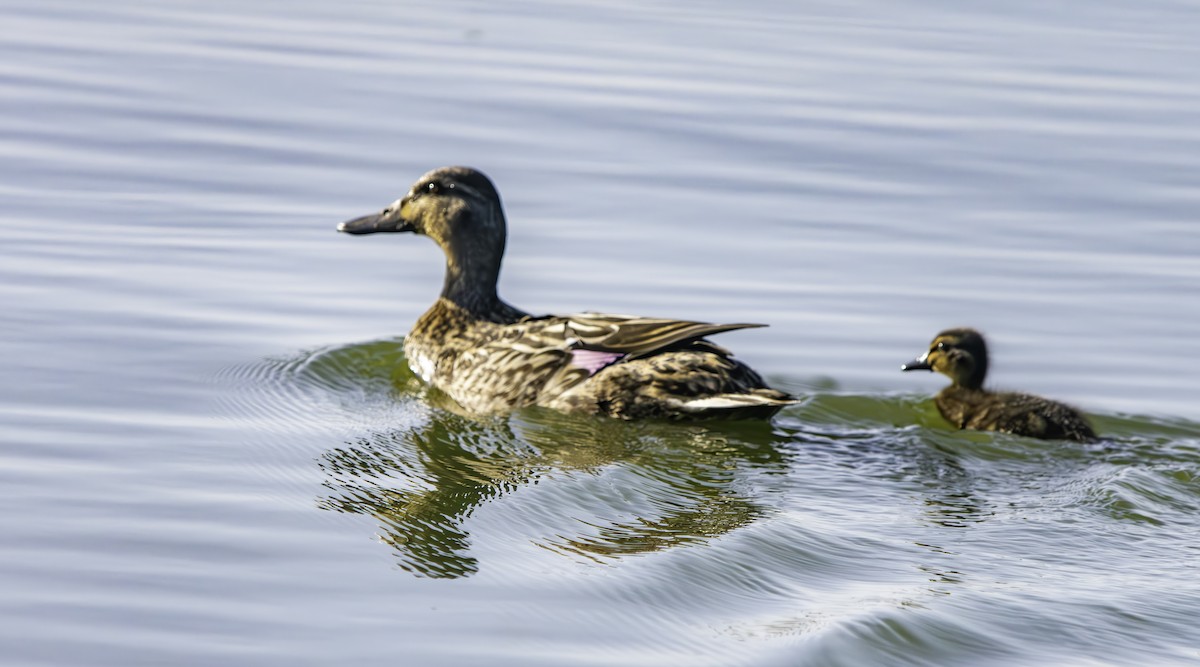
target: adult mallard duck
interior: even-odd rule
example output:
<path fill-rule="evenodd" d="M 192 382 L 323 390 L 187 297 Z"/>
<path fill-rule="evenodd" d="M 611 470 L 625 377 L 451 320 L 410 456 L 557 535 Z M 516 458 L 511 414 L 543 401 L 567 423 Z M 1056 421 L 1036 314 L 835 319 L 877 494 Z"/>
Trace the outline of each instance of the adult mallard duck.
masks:
<path fill-rule="evenodd" d="M 435 304 L 419 318 L 403 343 L 409 365 L 416 374 L 473 413 L 497 413 L 531 405 L 623 418 L 733 418 L 768 417 L 797 400 L 788 394 L 769 388 L 756 372 L 704 337 L 727 331 L 760 326 L 755 324 L 720 324 L 595 313 L 535 317 L 502 301 L 496 291 L 506 239 L 506 223 L 498 191 L 483 173 L 466 167 L 443 167 L 423 175 L 403 197 L 377 213 L 340 223 L 337 230 L 348 233 L 411 232 L 431 237 L 446 254 L 444 286 Z"/>
<path fill-rule="evenodd" d="M 1062 439 L 1086 442 L 1096 439 L 1095 432 L 1079 411 L 1065 404 L 1028 394 L 1011 392 L 993 392 L 983 388 L 988 366 L 987 348 L 983 337 L 978 331 L 968 328 L 956 328 L 943 331 L 934 338 L 927 352 L 918 358 L 901 366 L 902 371 L 927 370 L 939 372 L 951 378 L 952 384 L 941 391 L 934 400 L 942 416 L 960 429 L 990 430 L 1044 439 Z"/>

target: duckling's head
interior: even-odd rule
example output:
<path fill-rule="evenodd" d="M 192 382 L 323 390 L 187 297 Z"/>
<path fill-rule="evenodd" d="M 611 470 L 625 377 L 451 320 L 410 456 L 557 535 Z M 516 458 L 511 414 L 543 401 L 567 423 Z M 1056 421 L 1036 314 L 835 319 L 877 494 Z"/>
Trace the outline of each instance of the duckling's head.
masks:
<path fill-rule="evenodd" d="M 983 337 L 978 331 L 968 328 L 955 328 L 943 331 L 934 338 L 928 350 L 920 357 L 901 366 L 903 371 L 920 370 L 927 370 L 939 372 L 951 378 L 955 385 L 970 389 L 981 389 L 987 372 L 988 361 L 986 345 Z"/>
<path fill-rule="evenodd" d="M 499 195 L 489 178 L 480 171 L 468 167 L 450 166 L 432 170 L 416 181 L 407 194 L 379 212 L 349 220 L 338 225 L 338 231 L 354 234 L 367 234 L 383 232 L 411 232 L 432 238 L 445 252 L 447 260 L 447 274 L 444 295 L 456 297 L 476 293 L 486 296 L 494 293 L 506 240 L 505 220 Z"/>

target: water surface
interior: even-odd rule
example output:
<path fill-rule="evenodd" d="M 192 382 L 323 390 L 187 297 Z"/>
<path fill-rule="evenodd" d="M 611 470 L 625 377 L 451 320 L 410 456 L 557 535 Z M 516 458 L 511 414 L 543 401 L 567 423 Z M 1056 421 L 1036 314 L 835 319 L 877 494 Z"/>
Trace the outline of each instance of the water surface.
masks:
<path fill-rule="evenodd" d="M 436 6 L 376 3 L 40 3 L 7 1 L 0 47 L 0 304 L 6 353 L 0 357 L 0 528 L 0 653 L 10 665 L 240 664 L 591 665 L 1184 665 L 1200 660 L 1197 512 L 1200 507 L 1200 232 L 1194 220 L 1200 197 L 1200 9 L 1183 2 L 1013 3 L 993 8 L 917 2 L 859 4 L 445 3 Z M 507 299 L 532 312 L 595 310 L 772 325 L 721 336 L 721 343 L 806 401 L 767 424 L 625 424 L 531 411 L 483 421 L 462 416 L 407 372 L 399 344 L 440 287 L 440 253 L 423 238 L 337 236 L 336 222 L 386 206 L 427 168 L 463 162 L 486 170 L 502 190 L 511 236 L 501 287 Z M 1086 446 L 949 430 L 928 399 L 942 379 L 898 372 L 940 329 L 965 323 L 991 335 L 995 385 L 1045 394 L 1082 406 L 1106 439 Z"/>

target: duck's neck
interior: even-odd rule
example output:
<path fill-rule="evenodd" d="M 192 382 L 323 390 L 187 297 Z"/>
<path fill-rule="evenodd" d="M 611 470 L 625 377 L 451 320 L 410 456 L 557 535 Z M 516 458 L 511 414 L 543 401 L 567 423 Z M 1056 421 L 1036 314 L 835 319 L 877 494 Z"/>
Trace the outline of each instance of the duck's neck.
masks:
<path fill-rule="evenodd" d="M 954 378 L 953 386 L 963 389 L 975 391 L 982 391 L 984 381 L 986 374 L 986 366 L 981 367 L 977 367 L 969 374 Z"/>
<path fill-rule="evenodd" d="M 499 266 L 482 266 L 448 257 L 441 297 L 463 309 L 473 313 L 483 313 L 492 310 L 500 301 L 496 287 L 499 275 Z"/>
<path fill-rule="evenodd" d="M 499 261 L 489 261 L 491 257 L 481 254 L 459 253 L 453 255 L 447 251 L 447 262 L 441 298 L 465 312 L 471 318 L 506 324 L 514 322 L 527 315 L 505 303 L 498 295 L 497 289 L 500 267 Z"/>
<path fill-rule="evenodd" d="M 957 382 L 954 382 L 943 389 L 943 393 L 964 394 L 962 395 L 985 393 L 981 384 L 973 384 Z"/>

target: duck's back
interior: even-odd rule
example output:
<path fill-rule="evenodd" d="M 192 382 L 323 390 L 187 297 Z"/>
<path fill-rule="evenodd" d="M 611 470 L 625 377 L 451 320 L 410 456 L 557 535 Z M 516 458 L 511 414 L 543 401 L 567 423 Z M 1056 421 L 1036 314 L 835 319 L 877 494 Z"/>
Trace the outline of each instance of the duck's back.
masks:
<path fill-rule="evenodd" d="M 532 405 L 623 418 L 765 417 L 796 401 L 788 394 L 768 388 L 760 375 L 702 336 L 758 325 L 740 324 L 716 324 L 588 313 L 567 316 L 517 317 L 510 313 L 490 320 L 470 316 L 450 304 L 441 303 L 422 316 L 405 342 L 405 351 L 413 371 L 473 413 L 499 412 Z"/>
<path fill-rule="evenodd" d="M 1096 439 L 1096 433 L 1078 410 L 1062 403 L 1029 394 L 1013 392 L 995 392 L 951 386 L 941 391 L 934 400 L 942 416 L 960 428 L 1003 432 L 1018 435 L 1046 439 L 1062 439 L 1084 442 Z"/>
<path fill-rule="evenodd" d="M 688 419 L 697 418 L 752 419 L 769 417 L 796 401 L 790 394 L 769 388 L 754 370 L 731 356 L 727 351 L 705 340 L 696 340 L 640 358 L 629 359 L 607 366 L 565 392 L 547 392 L 540 404 L 553 408 L 627 419 Z"/>

